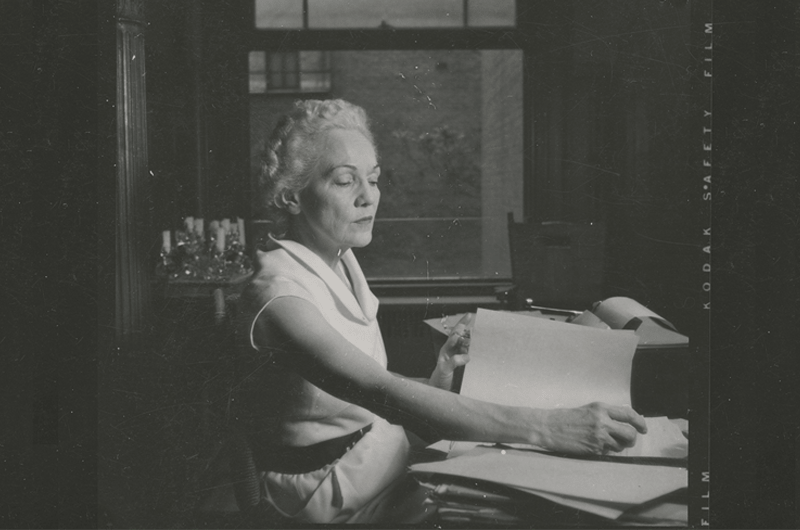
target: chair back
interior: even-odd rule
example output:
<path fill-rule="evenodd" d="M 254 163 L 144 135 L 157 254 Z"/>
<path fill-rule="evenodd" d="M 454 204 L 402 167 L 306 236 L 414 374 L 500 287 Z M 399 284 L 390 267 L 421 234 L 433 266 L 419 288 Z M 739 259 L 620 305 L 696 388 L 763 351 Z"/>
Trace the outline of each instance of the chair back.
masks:
<path fill-rule="evenodd" d="M 543 222 L 539 223 L 515 222 L 513 213 L 508 213 L 508 229 L 512 275 L 512 280 L 516 288 L 516 298 L 524 304 L 527 299 L 533 304 L 572 309 L 588 309 L 593 302 L 600 300 L 602 295 L 605 246 L 605 226 L 598 223 Z"/>
<path fill-rule="evenodd" d="M 219 356 L 219 368 L 224 374 L 217 378 L 225 388 L 225 395 L 221 397 L 216 417 L 219 422 L 218 429 L 223 432 L 223 440 L 216 454 L 208 464 L 205 475 L 202 480 L 205 494 L 200 497 L 194 512 L 196 527 L 234 528 L 287 527 L 291 522 L 278 513 L 268 502 L 262 500 L 262 485 L 252 443 L 245 424 L 239 420 L 236 405 L 247 398 L 248 387 L 244 383 L 259 355 L 250 348 L 245 325 L 238 293 L 226 294 L 217 289 L 214 293 L 215 305 L 215 320 L 220 342 L 224 347 Z"/>

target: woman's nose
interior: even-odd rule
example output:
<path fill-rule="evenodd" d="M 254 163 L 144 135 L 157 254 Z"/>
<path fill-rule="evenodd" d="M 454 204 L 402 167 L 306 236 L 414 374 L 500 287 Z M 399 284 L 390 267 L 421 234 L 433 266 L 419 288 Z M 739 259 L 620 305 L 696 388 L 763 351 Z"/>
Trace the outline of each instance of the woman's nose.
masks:
<path fill-rule="evenodd" d="M 367 181 L 362 181 L 360 187 L 356 200 L 356 206 L 362 207 L 363 206 L 369 206 L 377 202 L 380 196 L 380 192 L 377 186 Z"/>

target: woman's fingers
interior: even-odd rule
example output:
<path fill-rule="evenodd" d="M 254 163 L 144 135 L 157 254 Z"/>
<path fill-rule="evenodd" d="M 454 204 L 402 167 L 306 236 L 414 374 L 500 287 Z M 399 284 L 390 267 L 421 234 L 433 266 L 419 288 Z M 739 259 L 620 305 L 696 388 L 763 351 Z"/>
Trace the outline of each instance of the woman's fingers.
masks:
<path fill-rule="evenodd" d="M 451 330 L 450 337 L 457 335 L 462 336 L 469 335 L 469 329 L 474 321 L 475 313 L 466 313 Z"/>
<path fill-rule="evenodd" d="M 605 442 L 600 450 L 601 454 L 607 454 L 610 452 L 619 452 L 629 446 L 621 443 L 613 437 L 609 437 Z"/>
<path fill-rule="evenodd" d="M 469 350 L 470 342 L 469 330 L 465 330 L 465 334 L 458 338 L 457 343 L 456 343 L 458 351 L 460 355 L 464 355 L 468 354 Z"/>
<path fill-rule="evenodd" d="M 459 350 L 463 345 L 465 340 L 468 341 L 463 334 L 463 332 L 460 333 L 455 330 L 448 338 L 445 344 L 445 348 L 449 357 L 459 352 Z"/>
<path fill-rule="evenodd" d="M 644 434 L 647 432 L 647 426 L 644 418 L 629 407 L 620 407 L 608 406 L 606 410 L 608 417 L 612 420 L 608 426 L 608 434 L 613 439 L 616 446 L 612 444 L 609 448 L 614 451 L 618 451 L 635 445 L 637 438 L 637 432 Z"/>
<path fill-rule="evenodd" d="M 546 447 L 559 451 L 581 454 L 606 454 L 620 451 L 635 444 L 639 433 L 646 433 L 646 425 L 643 418 L 630 408 L 611 406 L 603 403 L 595 402 L 582 407 L 571 409 L 554 409 L 548 413 L 548 433 Z"/>
<path fill-rule="evenodd" d="M 469 349 L 471 333 L 469 327 L 474 317 L 472 313 L 468 313 L 463 316 L 452 330 L 445 344 L 445 352 L 448 357 L 459 354 L 467 354 Z"/>
<path fill-rule="evenodd" d="M 453 373 L 459 367 L 466 365 L 469 361 L 469 346 L 470 326 L 474 317 L 472 314 L 465 314 L 454 327 L 440 350 L 436 368 L 429 382 L 434 386 L 450 390 L 452 385 Z"/>
<path fill-rule="evenodd" d="M 620 422 L 632 425 L 637 431 L 643 434 L 647 434 L 647 426 L 644 418 L 629 407 L 619 407 L 609 406 L 607 409 L 608 416 L 612 419 Z"/>
<path fill-rule="evenodd" d="M 473 322 L 475 317 L 475 313 L 470 313 L 468 312 L 460 319 L 456 326 L 463 324 L 464 328 L 467 328 L 471 326 Z"/>
<path fill-rule="evenodd" d="M 469 361 L 469 354 L 457 354 L 452 357 L 452 361 L 455 368 L 466 365 Z"/>
<path fill-rule="evenodd" d="M 631 425 L 617 422 L 609 426 L 608 432 L 612 440 L 617 444 L 618 448 L 611 448 L 615 451 L 619 451 L 625 448 L 635 445 L 637 438 L 637 431 Z"/>

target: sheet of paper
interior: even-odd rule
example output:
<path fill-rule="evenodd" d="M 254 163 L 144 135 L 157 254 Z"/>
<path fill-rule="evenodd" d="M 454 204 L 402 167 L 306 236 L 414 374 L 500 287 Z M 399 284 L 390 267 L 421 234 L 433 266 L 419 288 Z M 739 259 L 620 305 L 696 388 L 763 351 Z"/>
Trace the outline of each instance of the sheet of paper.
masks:
<path fill-rule="evenodd" d="M 537 491 L 518 488 L 522 491 L 539 496 L 556 503 L 600 516 L 611 520 L 630 521 L 637 521 L 641 523 L 671 526 L 685 526 L 688 522 L 688 504 L 668 501 L 661 502 L 657 499 L 644 504 L 611 503 Z"/>
<path fill-rule="evenodd" d="M 632 319 L 638 317 L 638 318 L 649 317 L 659 319 L 663 318 L 658 315 L 634 300 L 626 297 L 613 297 L 605 300 L 599 304 L 592 310 L 597 316 L 613 328 L 618 329 L 623 327 Z"/>
<path fill-rule="evenodd" d="M 688 521 L 688 504 L 679 502 L 665 501 L 639 506 L 634 506 L 619 517 L 619 521 L 629 521 L 633 523 L 645 524 L 663 526 L 685 526 Z"/>
<path fill-rule="evenodd" d="M 489 481 L 520 488 L 608 503 L 639 504 L 685 487 L 688 483 L 688 471 L 684 468 L 573 459 L 531 452 L 478 447 L 461 457 L 411 466 L 411 471 L 415 473 L 437 473 Z"/>
<path fill-rule="evenodd" d="M 628 509 L 635 505 L 624 503 L 614 503 L 585 499 L 564 495 L 554 494 L 538 490 L 519 488 L 521 490 L 541 497 L 550 501 L 584 511 L 613 520 L 617 518 Z"/>
<path fill-rule="evenodd" d="M 572 320 L 571 323 L 576 325 L 580 325 L 602 329 L 611 329 L 611 327 L 602 320 L 596 315 L 590 311 L 584 311 L 579 315 Z"/>
<path fill-rule="evenodd" d="M 636 457 L 656 457 L 682 459 L 688 458 L 688 440 L 684 435 L 680 426 L 666 417 L 649 417 L 645 419 L 648 430 L 647 434 L 638 436 L 636 444 L 632 447 L 615 454 L 619 456 Z"/>
<path fill-rule="evenodd" d="M 449 315 L 439 318 L 434 318 L 423 320 L 426 324 L 435 330 L 445 335 L 448 335 L 450 331 L 467 313 L 457 313 L 459 314 Z"/>
<path fill-rule="evenodd" d="M 434 503 L 443 504 L 459 504 L 469 508 L 474 506 L 477 499 L 482 505 L 488 502 L 498 503 L 502 505 L 512 504 L 519 501 L 518 498 L 501 495 L 483 490 L 480 486 L 472 487 L 451 484 L 446 482 L 442 483 L 430 482 L 419 478 L 418 483 L 432 491 Z M 624 512 L 638 505 L 610 503 L 554 494 L 537 490 L 522 488 L 514 488 L 520 491 L 566 506 L 581 510 L 610 519 L 616 519 Z"/>
<path fill-rule="evenodd" d="M 439 318 L 424 319 L 424 322 L 433 329 L 447 336 L 451 330 L 467 313 L 459 313 L 457 314 L 449 315 Z M 567 321 L 568 315 L 564 314 L 546 314 L 538 310 L 531 310 L 529 311 L 514 311 L 513 314 L 521 316 L 540 318 L 556 321 Z"/>
<path fill-rule="evenodd" d="M 630 382 L 632 362 L 638 340 L 634 332 L 603 330 L 510 313 L 479 309 L 473 326 L 470 349 L 470 361 L 465 370 L 460 393 L 466 396 L 499 404 L 548 408 L 581 406 L 597 400 L 616 405 L 630 405 Z"/>

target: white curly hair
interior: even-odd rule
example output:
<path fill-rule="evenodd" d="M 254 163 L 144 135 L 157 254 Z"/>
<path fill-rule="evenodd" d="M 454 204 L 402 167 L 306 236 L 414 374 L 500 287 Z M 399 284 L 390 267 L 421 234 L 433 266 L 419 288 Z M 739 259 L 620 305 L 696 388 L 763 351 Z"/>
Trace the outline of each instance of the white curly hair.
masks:
<path fill-rule="evenodd" d="M 305 188 L 321 154 L 323 133 L 332 129 L 354 130 L 360 132 L 374 145 L 374 140 L 367 115 L 363 108 L 340 99 L 332 100 L 296 100 L 294 109 L 280 118 L 264 149 L 261 160 L 261 169 L 258 182 L 268 217 L 274 224 L 272 234 L 276 237 L 283 237 L 288 229 L 290 215 L 286 208 L 286 194 L 298 193 Z"/>

